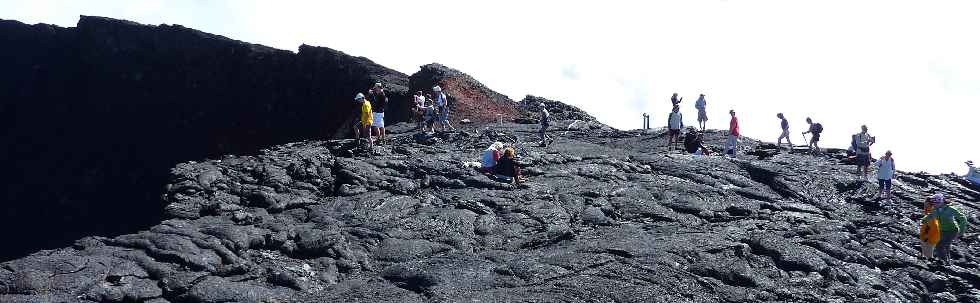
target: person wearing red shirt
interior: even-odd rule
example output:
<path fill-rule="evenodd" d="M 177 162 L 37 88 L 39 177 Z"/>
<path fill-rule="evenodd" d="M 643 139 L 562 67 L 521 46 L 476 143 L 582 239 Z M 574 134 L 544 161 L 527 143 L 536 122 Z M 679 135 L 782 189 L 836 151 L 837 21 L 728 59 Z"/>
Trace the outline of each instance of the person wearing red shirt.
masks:
<path fill-rule="evenodd" d="M 730 110 L 730 115 L 731 115 L 729 135 L 727 144 L 726 149 L 728 154 L 732 157 L 736 157 L 737 143 L 738 138 L 740 135 L 738 119 L 737 118 L 734 110 Z"/>

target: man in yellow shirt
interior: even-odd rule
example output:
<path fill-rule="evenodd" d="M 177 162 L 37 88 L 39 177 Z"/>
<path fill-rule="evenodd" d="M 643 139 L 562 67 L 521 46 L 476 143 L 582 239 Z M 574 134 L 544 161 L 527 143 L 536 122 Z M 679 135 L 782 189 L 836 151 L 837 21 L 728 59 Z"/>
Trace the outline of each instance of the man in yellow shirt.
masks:
<path fill-rule="evenodd" d="M 358 93 L 354 98 L 355 102 L 361 104 L 361 108 L 359 118 L 359 123 L 355 133 L 359 133 L 358 140 L 360 139 L 362 135 L 367 138 L 368 146 L 373 148 L 372 131 L 371 126 L 373 122 L 372 107 L 370 102 L 366 100 L 364 95 L 362 93 Z"/>

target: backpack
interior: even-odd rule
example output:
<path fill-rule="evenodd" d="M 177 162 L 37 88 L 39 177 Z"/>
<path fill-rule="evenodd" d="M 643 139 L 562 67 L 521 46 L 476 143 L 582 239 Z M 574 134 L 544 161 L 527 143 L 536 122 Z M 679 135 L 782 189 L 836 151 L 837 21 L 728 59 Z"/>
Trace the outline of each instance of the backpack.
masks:
<path fill-rule="evenodd" d="M 813 125 L 813 129 L 814 127 L 813 133 L 818 134 L 822 133 L 823 129 L 822 125 L 820 123 L 816 123 Z"/>

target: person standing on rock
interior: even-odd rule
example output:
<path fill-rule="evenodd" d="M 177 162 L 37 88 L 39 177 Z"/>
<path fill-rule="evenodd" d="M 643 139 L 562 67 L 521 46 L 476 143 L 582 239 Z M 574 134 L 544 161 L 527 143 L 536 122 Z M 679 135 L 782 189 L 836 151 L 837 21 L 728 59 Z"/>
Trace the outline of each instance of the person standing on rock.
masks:
<path fill-rule="evenodd" d="M 860 133 L 854 135 L 853 140 L 857 163 L 857 174 L 859 174 L 866 179 L 869 172 L 869 168 L 871 163 L 871 157 L 870 148 L 875 142 L 875 137 L 870 135 L 868 132 L 868 128 L 866 125 L 862 125 Z"/>
<path fill-rule="evenodd" d="M 781 134 L 777 140 L 777 150 L 781 146 L 781 142 L 784 137 L 787 141 L 789 146 L 788 149 L 792 154 L 793 149 L 793 145 L 790 138 L 789 131 L 789 125 L 788 121 L 782 113 L 778 113 L 777 116 L 781 121 L 780 124 L 781 130 Z"/>
<path fill-rule="evenodd" d="M 698 112 L 698 121 L 700 128 L 702 132 L 706 130 L 706 123 L 708 120 L 706 113 L 706 105 L 705 94 L 700 94 L 699 98 L 695 103 L 695 107 Z"/>
<path fill-rule="evenodd" d="M 424 123 L 422 129 L 423 132 L 430 130 L 434 132 L 434 123 L 437 117 L 437 113 L 435 108 L 431 100 L 426 100 L 424 104 L 425 104 L 422 110 Z"/>
<path fill-rule="evenodd" d="M 378 135 L 379 144 L 383 144 L 386 139 L 385 132 L 385 126 L 384 122 L 385 110 L 388 102 L 388 98 L 385 93 L 382 84 L 380 83 L 375 83 L 374 87 L 369 91 L 368 98 L 371 102 L 373 113 L 373 117 L 372 132 Z"/>
<path fill-rule="evenodd" d="M 436 108 L 438 112 L 437 122 L 439 123 L 443 131 L 445 131 L 447 127 L 451 130 L 455 132 L 455 128 L 450 124 L 449 119 L 449 111 L 448 100 L 445 94 L 442 92 L 441 87 L 437 85 L 433 87 L 433 92 Z"/>
<path fill-rule="evenodd" d="M 968 222 L 963 214 L 957 209 L 952 206 L 946 201 L 944 196 L 940 193 L 933 196 L 933 201 L 935 208 L 926 217 L 922 219 L 921 223 L 925 224 L 934 218 L 939 220 L 940 238 L 937 244 L 935 252 L 941 263 L 945 265 L 950 265 L 949 251 L 952 244 L 955 240 L 964 236 L 968 226 Z"/>
<path fill-rule="evenodd" d="M 740 137 L 739 123 L 734 110 L 730 110 L 731 119 L 730 122 L 729 135 L 728 140 L 726 146 L 726 153 L 734 158 L 737 156 L 737 146 L 739 135 Z"/>
<path fill-rule="evenodd" d="M 539 116 L 540 126 L 539 134 L 541 142 L 539 146 L 544 147 L 548 145 L 548 140 L 546 132 L 550 125 L 550 114 L 546 108 L 545 103 L 539 103 L 540 111 L 540 118 Z"/>
<path fill-rule="evenodd" d="M 818 154 L 820 151 L 818 144 L 823 128 L 820 123 L 814 123 L 810 117 L 806 117 L 806 121 L 809 125 L 809 129 L 802 134 L 804 135 L 811 134 L 811 138 L 809 141 L 808 147 L 812 151 L 816 151 Z"/>
<path fill-rule="evenodd" d="M 679 97 L 678 93 L 674 92 L 670 99 L 673 106 L 678 106 L 682 101 L 683 97 Z"/>
<path fill-rule="evenodd" d="M 940 239 L 940 227 L 938 218 L 934 218 L 920 225 L 920 233 L 919 237 L 921 241 L 921 248 L 922 254 L 927 260 L 933 258 L 935 249 Z M 929 215 L 935 207 L 932 197 L 927 197 L 924 206 L 924 215 Z"/>
<path fill-rule="evenodd" d="M 425 97 L 421 91 L 417 91 L 413 98 L 413 113 L 417 124 L 417 128 L 424 131 L 424 126 L 423 113 L 425 106 Z"/>
<path fill-rule="evenodd" d="M 876 164 L 878 172 L 879 188 L 879 196 L 886 199 L 891 198 L 891 194 L 892 180 L 896 170 L 894 160 L 892 157 L 892 153 L 889 149 L 885 154 Z"/>
<path fill-rule="evenodd" d="M 679 111 L 679 106 L 675 105 L 669 115 L 668 120 L 668 140 L 667 145 L 668 151 L 672 150 L 675 143 L 680 143 L 680 133 L 683 126 L 683 120 L 682 115 Z"/>
<path fill-rule="evenodd" d="M 361 138 L 361 134 L 366 139 L 369 147 L 373 147 L 372 131 L 373 117 L 372 105 L 365 97 L 363 93 L 359 93 L 354 98 L 355 102 L 360 103 L 359 128 L 356 132 L 359 141 Z"/>

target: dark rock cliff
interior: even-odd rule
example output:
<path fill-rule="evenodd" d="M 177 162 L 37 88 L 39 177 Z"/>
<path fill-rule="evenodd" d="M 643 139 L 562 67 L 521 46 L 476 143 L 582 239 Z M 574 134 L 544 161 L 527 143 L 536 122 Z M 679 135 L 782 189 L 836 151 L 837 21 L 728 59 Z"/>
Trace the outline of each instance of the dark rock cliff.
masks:
<path fill-rule="evenodd" d="M 336 137 L 347 133 L 355 113 L 352 96 L 377 81 L 385 83 L 392 99 L 388 121 L 408 119 L 408 76 L 364 59 L 321 47 L 301 46 L 298 53 L 245 43 L 175 25 L 148 26 L 120 20 L 82 16 L 75 29 L 0 20 L 0 112 L 0 171 L 0 198 L 5 202 L 0 218 L 0 230 L 9 231 L 0 250 L 0 261 L 42 248 L 56 248 L 88 234 L 113 235 L 157 224 L 163 206 L 158 201 L 169 169 L 179 162 L 231 154 L 251 154 L 262 148 L 288 142 Z"/>

